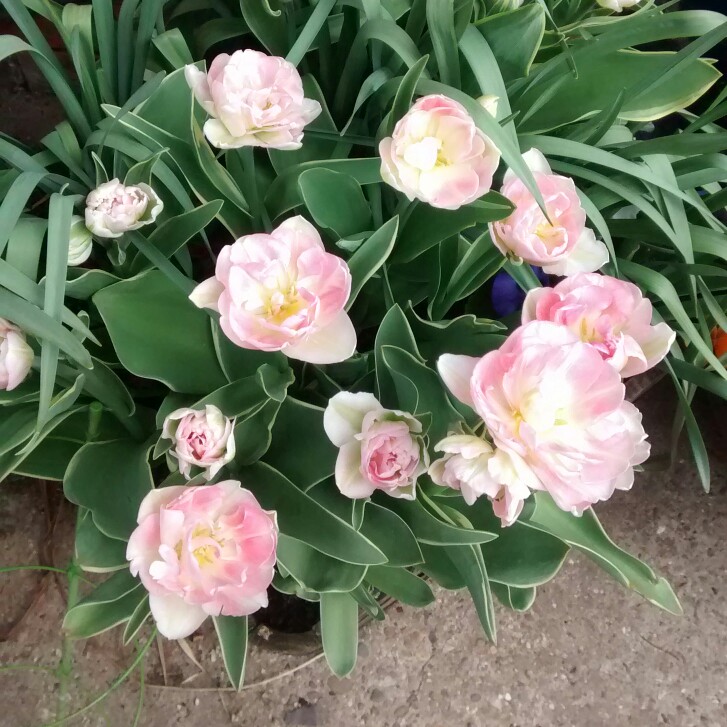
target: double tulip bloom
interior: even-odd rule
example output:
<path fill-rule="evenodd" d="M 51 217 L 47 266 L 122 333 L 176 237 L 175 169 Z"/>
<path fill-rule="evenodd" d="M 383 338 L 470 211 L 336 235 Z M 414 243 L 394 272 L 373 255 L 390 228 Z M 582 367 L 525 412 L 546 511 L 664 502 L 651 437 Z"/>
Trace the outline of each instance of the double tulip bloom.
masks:
<path fill-rule="evenodd" d="M 248 146 L 257 146 L 285 150 L 294 150 L 301 147 L 304 127 L 322 113 L 319 102 L 305 97 L 301 78 L 295 67 L 284 59 L 248 49 L 235 51 L 232 55 L 222 54 L 214 58 L 206 74 L 192 65 L 185 66 L 185 77 L 198 102 L 211 117 L 204 125 L 204 134 L 212 145 L 221 149 L 230 149 Z"/>
<path fill-rule="evenodd" d="M 652 306 L 650 300 L 644 298 L 636 285 L 606 275 L 582 273 L 564 279 L 553 288 L 544 287 L 531 290 L 527 295 L 523 306 L 522 319 L 523 324 L 537 320 L 555 322 L 568 328 L 596 350 L 624 378 L 639 374 L 656 365 L 665 357 L 677 334 L 663 321 L 652 326 Z"/>
<path fill-rule="evenodd" d="M 278 531 L 275 512 L 264 511 L 252 493 L 244 489 L 239 481 L 225 481 L 216 484 L 197 487 L 174 486 L 152 490 L 142 501 L 138 515 L 138 525 L 130 537 L 126 553 L 132 575 L 138 576 L 149 593 L 149 605 L 160 633 L 171 639 L 181 639 L 193 633 L 208 616 L 246 616 L 268 605 L 267 590 L 273 580 Z"/>
<path fill-rule="evenodd" d="M 419 99 L 397 123 L 391 136 L 380 141 L 379 152 L 382 160 L 381 173 L 384 181 L 405 194 L 409 200 L 417 199 L 435 207 L 452 210 L 472 202 L 490 191 L 493 177 L 500 160 L 500 153 L 491 140 L 475 125 L 474 121 L 461 104 L 443 95 L 429 95 Z"/>
<path fill-rule="evenodd" d="M 581 272 L 592 272 L 603 266 L 608 260 L 608 252 L 603 242 L 597 240 L 593 231 L 585 226 L 586 214 L 581 204 L 572 179 L 554 174 L 545 158 L 539 151 L 532 149 L 522 156 L 532 172 L 545 204 L 546 216 L 533 195 L 523 182 L 508 169 L 501 192 L 515 206 L 515 210 L 505 219 L 489 224 L 493 242 L 503 254 L 513 255 L 530 264 L 540 266 L 549 274 L 566 276 Z"/>
<path fill-rule="evenodd" d="M 169 452 L 169 456 L 178 462 L 179 470 L 184 477 L 192 479 L 192 469 L 202 470 L 205 479 L 212 480 L 222 467 L 232 461 L 235 455 L 234 422 L 223 415 L 220 409 L 208 404 L 201 410 L 185 408 L 179 409 L 168 415 L 164 421 L 162 437 L 172 441 L 172 448 Z"/>
<path fill-rule="evenodd" d="M 269 234 L 254 234 L 243 237 L 221 250 L 217 262 L 215 276 L 199 285 L 189 297 L 198 306 L 212 309 L 220 312 L 220 324 L 227 337 L 239 347 L 263 351 L 281 351 L 289 357 L 316 364 L 325 364 L 343 361 L 353 355 L 356 345 L 356 331 L 345 309 L 351 291 L 351 277 L 347 264 L 340 258 L 327 252 L 316 229 L 302 217 L 298 216 L 285 221 Z"/>
<path fill-rule="evenodd" d="M 415 499 L 417 478 L 427 470 L 428 457 L 422 434 L 422 425 L 416 418 L 406 412 L 385 409 L 371 393 L 340 392 L 331 398 L 324 414 L 324 429 L 331 442 L 339 448 L 335 471 L 335 479 L 338 489 L 346 496 L 353 499 L 367 498 L 379 490 L 392 497 L 411 500 Z"/>
<path fill-rule="evenodd" d="M 163 203 L 153 190 L 148 185 L 141 183 L 137 185 L 125 186 L 117 178 L 100 185 L 87 196 L 86 202 L 85 219 L 86 227 L 96 236 L 102 238 L 119 238 L 126 232 L 138 229 L 145 225 L 153 223 L 163 209 Z"/>

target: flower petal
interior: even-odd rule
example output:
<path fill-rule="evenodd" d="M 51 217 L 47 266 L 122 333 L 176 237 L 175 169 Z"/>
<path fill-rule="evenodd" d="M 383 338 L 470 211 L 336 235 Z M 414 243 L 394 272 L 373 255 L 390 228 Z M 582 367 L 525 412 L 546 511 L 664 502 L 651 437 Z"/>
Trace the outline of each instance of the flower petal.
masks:
<path fill-rule="evenodd" d="M 568 276 L 581 272 L 594 272 L 607 263 L 609 259 L 608 250 L 603 242 L 596 239 L 595 235 L 591 229 L 586 228 L 581 235 L 571 253 L 561 260 L 543 266 L 543 270 L 549 274 Z"/>
<path fill-rule="evenodd" d="M 353 439 L 355 435 L 361 432 L 363 420 L 366 414 L 372 411 L 383 410 L 382 406 L 373 394 L 366 392 L 353 393 L 342 391 L 330 399 L 324 414 L 323 426 L 327 436 L 335 446 L 341 447 Z"/>
<path fill-rule="evenodd" d="M 355 329 L 346 311 L 341 311 L 327 326 L 310 334 L 303 340 L 283 348 L 283 352 L 291 358 L 315 364 L 330 364 L 344 361 L 351 357 L 355 351 L 357 341 Z"/>
<path fill-rule="evenodd" d="M 470 391 L 470 382 L 474 369 L 480 359 L 476 357 L 450 354 L 444 354 L 437 360 L 437 368 L 440 376 L 447 387 L 455 398 L 474 409 L 474 403 Z"/>
<path fill-rule="evenodd" d="M 361 499 L 371 496 L 376 489 L 375 485 L 362 475 L 360 467 L 361 463 L 361 444 L 357 441 L 351 441 L 340 448 L 335 468 L 335 483 L 342 494 L 352 499 Z"/>
<path fill-rule="evenodd" d="M 199 606 L 187 604 L 181 597 L 174 595 L 164 596 L 150 593 L 149 598 L 150 609 L 160 633 L 170 639 L 182 639 L 192 634 L 203 623 L 207 616 L 204 610 Z"/>
<path fill-rule="evenodd" d="M 219 312 L 218 303 L 220 297 L 224 290 L 224 286 L 214 276 L 196 286 L 188 298 L 199 308 L 207 308 Z"/>

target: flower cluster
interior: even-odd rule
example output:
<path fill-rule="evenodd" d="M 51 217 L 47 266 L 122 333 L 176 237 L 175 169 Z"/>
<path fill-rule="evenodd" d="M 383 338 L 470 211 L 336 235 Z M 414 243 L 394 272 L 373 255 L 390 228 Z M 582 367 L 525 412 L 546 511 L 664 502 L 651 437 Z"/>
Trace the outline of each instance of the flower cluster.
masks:
<path fill-rule="evenodd" d="M 532 491 L 547 491 L 561 508 L 576 514 L 632 484 L 634 468 L 648 458 L 649 448 L 638 410 L 626 400 L 622 378 L 642 372 L 663 359 L 675 336 L 665 323 L 652 324 L 652 307 L 634 285 L 594 272 L 608 261 L 607 249 L 586 225 L 586 215 L 572 179 L 554 174 L 542 154 L 534 149 L 524 155 L 543 201 L 542 207 L 526 183 L 507 170 L 501 192 L 514 205 L 510 216 L 489 225 L 492 243 L 506 256 L 542 267 L 545 274 L 569 276 L 553 287 L 535 288 L 525 297 L 521 325 L 500 348 L 479 358 L 447 354 L 440 356 L 437 370 L 452 395 L 479 415 L 483 427 L 465 431 L 462 422 L 442 440 L 430 443 L 424 422 L 411 413 L 384 407 L 373 393 L 341 391 L 330 398 L 322 419 L 326 436 L 338 450 L 334 475 L 339 492 L 352 500 L 381 495 L 415 501 L 418 482 L 427 472 L 433 484 L 459 491 L 467 505 L 487 496 L 504 526 L 514 523 Z M 177 639 L 192 632 L 208 615 L 245 615 L 265 605 L 276 556 L 276 513 L 266 512 L 239 482 L 228 480 L 215 485 L 167 487 L 151 492 L 143 502 L 126 557 L 150 593 L 150 607 L 163 635 Z M 279 223 L 272 231 L 245 235 L 220 250 L 214 276 L 198 285 L 189 297 L 195 305 L 218 313 L 221 330 L 236 347 L 276 353 L 313 365 L 345 362 L 357 349 L 356 331 L 346 309 L 353 281 L 346 261 L 327 250 L 316 227 L 299 215 Z M 421 97 L 379 145 L 382 179 L 411 200 L 452 211 L 490 192 L 501 154 L 460 103 L 440 94 Z M 203 129 L 211 145 L 224 149 L 255 145 L 284 150 L 300 147 L 304 127 L 320 113 L 320 104 L 304 97 L 300 75 L 287 61 L 249 50 L 216 57 L 207 73 L 187 65 L 186 80 L 209 117 Z M 175 410 L 165 418 L 161 439 L 169 440 L 168 461 L 184 477 L 211 480 L 236 457 L 235 422 L 213 405 Z M 85 224 L 97 237 L 114 237 L 154 220 L 162 204 L 144 184 L 127 188 L 114 179 L 89 195 Z M 495 115 L 497 99 L 486 96 L 479 103 Z M 20 364 L 14 363 L 12 384 L 18 380 Z M 80 240 L 79 259 L 86 252 L 85 241 Z M 429 445 L 440 457 L 430 462 Z"/>
<path fill-rule="evenodd" d="M 461 490 L 469 502 L 479 495 L 488 495 L 505 526 L 515 521 L 532 489 L 548 491 L 560 508 L 578 514 L 595 503 L 609 498 L 616 489 L 630 489 L 635 466 L 644 462 L 650 452 L 638 409 L 626 400 L 622 379 L 656 365 L 667 353 L 676 334 L 665 323 L 651 324 L 651 307 L 635 286 L 605 275 L 581 273 L 554 286 L 530 291 L 525 302 L 522 324 L 499 349 L 480 357 L 445 355 L 439 359 L 440 375 L 453 395 L 480 415 L 493 445 L 473 435 L 450 436 L 436 447 L 446 455 L 429 469 L 434 482 Z"/>

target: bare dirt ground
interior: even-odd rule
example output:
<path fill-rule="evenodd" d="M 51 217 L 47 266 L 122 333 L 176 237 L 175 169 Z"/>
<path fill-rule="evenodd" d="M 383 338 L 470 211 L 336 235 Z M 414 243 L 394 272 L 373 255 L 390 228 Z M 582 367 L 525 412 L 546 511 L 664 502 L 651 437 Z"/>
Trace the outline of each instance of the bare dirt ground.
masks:
<path fill-rule="evenodd" d="M 143 708 L 138 724 L 149 727 L 180 725 L 187 727 L 289 725 L 392 727 L 522 727 L 721 726 L 727 724 L 727 607 L 725 600 L 727 499 L 725 406 L 707 398 L 697 404 L 715 473 L 711 495 L 702 493 L 684 443 L 671 468 L 639 474 L 632 493 L 620 493 L 597 510 L 612 537 L 645 559 L 673 582 L 685 609 L 681 619 L 665 614 L 616 584 L 583 557 L 573 555 L 555 581 L 543 587 L 531 612 L 520 616 L 498 608 L 498 647 L 484 640 L 468 596 L 440 591 L 437 604 L 423 610 L 393 608 L 384 624 L 369 624 L 362 629 L 360 659 L 354 675 L 342 680 L 331 676 L 321 658 L 283 678 L 266 681 L 309 660 L 311 655 L 291 657 L 254 645 L 248 660 L 247 687 L 240 695 L 214 687 L 224 683 L 220 653 L 209 630 L 188 641 L 200 670 L 175 643 L 163 643 L 164 667 L 159 644 L 152 644 L 145 661 Z M 53 724 L 61 708 L 70 713 L 92 702 L 133 661 L 136 651 L 122 648 L 117 630 L 71 647 L 75 666 L 64 688 L 53 671 L 62 657 L 65 579 L 32 571 L 0 575 L 0 663 L 35 669 L 0 671 L 0 687 L 4 696 L 0 724 L 10 727 L 32 727 Z M 5 565 L 42 562 L 65 566 L 71 553 L 72 511 L 66 504 L 58 516 L 55 487 L 27 481 L 6 485 L 0 493 L 0 564 Z M 142 690 L 140 669 L 136 669 L 107 699 L 69 724 L 117 727 L 133 725 Z M 640 400 L 656 454 L 668 454 L 673 394 L 665 383 Z"/>

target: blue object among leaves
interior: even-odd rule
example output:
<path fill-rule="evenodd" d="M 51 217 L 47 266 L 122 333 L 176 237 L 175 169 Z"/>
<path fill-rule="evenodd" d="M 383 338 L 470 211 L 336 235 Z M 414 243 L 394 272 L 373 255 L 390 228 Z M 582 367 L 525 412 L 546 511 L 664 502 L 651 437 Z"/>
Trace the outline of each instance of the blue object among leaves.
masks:
<path fill-rule="evenodd" d="M 498 317 L 504 317 L 521 310 L 525 297 L 525 293 L 511 276 L 505 271 L 501 271 L 496 274 L 493 280 L 491 296 L 494 310 Z M 544 284 L 548 284 L 548 276 L 540 267 L 530 266 L 540 281 Z"/>

